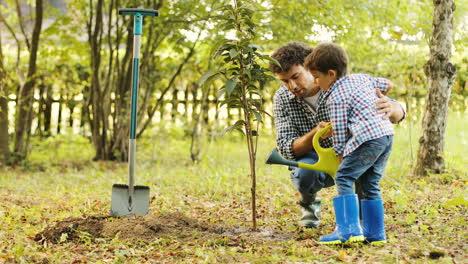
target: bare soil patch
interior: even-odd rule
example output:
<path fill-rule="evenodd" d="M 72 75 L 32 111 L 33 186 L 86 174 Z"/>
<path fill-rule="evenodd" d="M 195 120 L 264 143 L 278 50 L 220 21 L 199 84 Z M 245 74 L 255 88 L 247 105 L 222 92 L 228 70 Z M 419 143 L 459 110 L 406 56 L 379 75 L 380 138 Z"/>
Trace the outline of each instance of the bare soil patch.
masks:
<path fill-rule="evenodd" d="M 89 239 L 93 240 L 97 238 L 112 239 L 117 237 L 121 240 L 137 240 L 149 242 L 159 238 L 163 238 L 192 241 L 198 240 L 202 241 L 226 238 L 248 238 L 256 240 L 276 240 L 281 241 L 293 239 L 295 234 L 262 229 L 254 231 L 248 228 L 230 227 L 211 225 L 186 216 L 180 213 L 167 213 L 159 215 L 148 215 L 143 217 L 121 218 L 115 218 L 108 216 L 91 216 L 80 218 L 67 218 L 48 227 L 34 237 L 34 241 L 42 241 L 46 240 L 53 243 L 60 243 L 68 241 L 79 241 L 85 239 Z"/>

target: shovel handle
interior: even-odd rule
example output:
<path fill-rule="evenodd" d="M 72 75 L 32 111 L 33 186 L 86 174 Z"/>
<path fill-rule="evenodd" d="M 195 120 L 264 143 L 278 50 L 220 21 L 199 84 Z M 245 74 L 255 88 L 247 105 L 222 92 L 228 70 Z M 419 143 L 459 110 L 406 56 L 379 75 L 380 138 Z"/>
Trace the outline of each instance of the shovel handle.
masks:
<path fill-rule="evenodd" d="M 157 10 L 149 9 L 131 8 L 119 8 L 118 11 L 119 15 L 134 15 L 139 14 L 145 16 L 159 16 L 159 11 Z"/>

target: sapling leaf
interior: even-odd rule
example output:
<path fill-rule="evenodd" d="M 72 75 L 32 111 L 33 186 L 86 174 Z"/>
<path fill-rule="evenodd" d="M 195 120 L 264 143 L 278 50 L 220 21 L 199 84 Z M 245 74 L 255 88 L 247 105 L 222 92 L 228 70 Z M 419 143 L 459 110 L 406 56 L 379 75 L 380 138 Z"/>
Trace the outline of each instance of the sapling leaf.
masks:
<path fill-rule="evenodd" d="M 262 118 L 261 114 L 257 111 L 252 109 L 251 108 L 251 112 L 255 115 L 255 121 L 261 122 L 263 121 Z"/>
<path fill-rule="evenodd" d="M 231 79 L 229 79 L 228 81 L 227 79 L 225 86 L 226 92 L 228 96 L 232 96 L 231 95 L 237 84 L 237 82 Z"/>
<path fill-rule="evenodd" d="M 225 129 L 222 134 L 223 136 L 228 133 L 229 133 L 234 130 L 238 130 L 239 131 L 243 134 L 245 134 L 243 130 L 242 131 L 243 126 L 244 128 L 245 122 L 244 120 L 238 120 L 232 125 Z"/>
<path fill-rule="evenodd" d="M 229 54 L 231 58 L 232 59 L 236 58 L 238 55 L 238 51 L 234 49 L 231 49 L 229 52 Z"/>
<path fill-rule="evenodd" d="M 220 73 L 216 71 L 209 71 L 205 73 L 200 79 L 198 84 L 200 85 L 198 86 L 202 86 L 206 81 L 210 79 L 210 80 L 214 77 Z"/>

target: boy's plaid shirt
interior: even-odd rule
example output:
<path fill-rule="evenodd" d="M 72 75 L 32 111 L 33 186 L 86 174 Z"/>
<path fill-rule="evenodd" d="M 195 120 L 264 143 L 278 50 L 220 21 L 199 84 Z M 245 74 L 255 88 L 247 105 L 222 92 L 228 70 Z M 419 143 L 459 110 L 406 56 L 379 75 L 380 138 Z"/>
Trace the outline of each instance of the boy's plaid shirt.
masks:
<path fill-rule="evenodd" d="M 323 100 L 321 100 L 322 91 L 320 91 L 319 104 L 315 112 L 307 103 L 300 99 L 299 99 L 282 84 L 281 87 L 275 92 L 273 109 L 274 113 L 274 121 L 277 135 L 276 138 L 277 146 L 279 151 L 284 158 L 291 160 L 295 160 L 296 158 L 293 153 L 292 148 L 293 141 L 309 132 L 321 122 L 328 122 L 329 120 L 328 112 Z M 327 148 L 332 146 L 331 138 L 329 138 L 321 141 L 321 146 Z"/>
<path fill-rule="evenodd" d="M 327 107 L 325 104 L 324 96 L 325 92 L 319 91 L 320 95 L 319 96 L 317 108 L 315 112 L 307 103 L 300 99 L 299 99 L 283 85 L 281 85 L 274 95 L 273 112 L 274 110 L 274 120 L 276 131 L 276 142 L 279 151 L 284 158 L 291 160 L 296 160 L 297 157 L 295 157 L 292 151 L 292 145 L 293 141 L 309 132 L 321 122 L 329 122 L 330 120 Z M 381 78 L 374 78 L 374 88 L 378 88 L 383 92 L 387 91 L 389 83 L 388 80 Z M 321 146 L 327 148 L 333 146 L 331 137 L 321 141 Z"/>
<path fill-rule="evenodd" d="M 322 99 L 325 101 L 328 108 L 333 128 L 333 147 L 336 154 L 348 155 L 356 149 L 363 143 L 367 141 L 385 136 L 394 134 L 393 125 L 388 119 L 383 119 L 382 114 L 378 114 L 375 108 L 375 101 L 378 99 L 375 91 L 376 86 L 387 83 L 388 88 L 388 80 L 381 78 L 374 78 L 368 75 L 362 74 L 352 74 L 341 78 L 334 83 L 331 88 L 323 93 Z"/>

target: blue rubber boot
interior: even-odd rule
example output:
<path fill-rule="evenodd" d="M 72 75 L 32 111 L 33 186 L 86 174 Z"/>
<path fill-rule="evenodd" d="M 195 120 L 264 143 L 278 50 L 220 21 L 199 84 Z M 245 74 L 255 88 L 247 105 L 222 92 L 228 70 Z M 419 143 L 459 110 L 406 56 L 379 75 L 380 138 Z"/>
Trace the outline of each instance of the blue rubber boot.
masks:
<path fill-rule="evenodd" d="M 382 200 L 362 200 L 361 203 L 362 209 L 363 223 L 362 221 L 363 232 L 367 242 L 374 245 L 378 245 L 386 243 L 386 236 L 384 224 L 384 209 Z"/>
<path fill-rule="evenodd" d="M 346 195 L 339 196 L 333 199 L 336 219 L 336 225 L 335 230 L 332 234 L 320 237 L 319 243 L 324 244 L 340 244 L 346 242 L 359 242 L 364 241 L 364 238 L 361 226 L 359 220 L 359 210 L 358 199 L 356 194 L 350 194 Z"/>

